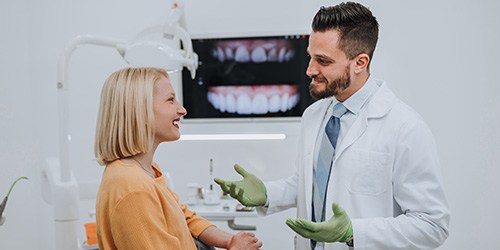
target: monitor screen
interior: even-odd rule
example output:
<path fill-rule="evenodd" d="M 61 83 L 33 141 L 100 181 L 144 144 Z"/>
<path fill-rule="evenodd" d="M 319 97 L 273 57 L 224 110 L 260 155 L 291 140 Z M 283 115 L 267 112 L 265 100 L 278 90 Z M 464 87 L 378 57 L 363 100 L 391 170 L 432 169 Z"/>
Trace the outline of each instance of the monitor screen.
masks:
<path fill-rule="evenodd" d="M 300 34 L 296 35 L 222 38 L 200 38 L 192 40 L 193 50 L 199 55 L 199 66 L 197 70 L 195 79 L 191 78 L 188 70 L 184 69 L 182 75 L 182 102 L 188 112 L 184 119 L 253 118 L 265 118 L 300 117 L 305 109 L 312 103 L 308 88 L 310 80 L 305 73 L 308 65 L 309 59 L 306 52 L 308 44 L 308 35 Z"/>

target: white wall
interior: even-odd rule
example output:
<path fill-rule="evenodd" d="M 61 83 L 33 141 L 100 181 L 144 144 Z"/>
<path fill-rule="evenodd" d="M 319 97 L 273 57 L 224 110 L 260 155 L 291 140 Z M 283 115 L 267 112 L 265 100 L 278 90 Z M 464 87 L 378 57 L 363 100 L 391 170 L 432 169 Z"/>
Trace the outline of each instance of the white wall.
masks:
<path fill-rule="evenodd" d="M 375 76 L 385 79 L 398 96 L 416 109 L 426 120 L 434 133 L 439 149 L 447 193 L 452 211 L 451 236 L 440 249 L 499 249 L 500 244 L 496 237 L 496 226 L 499 221 L 500 198 L 496 192 L 500 171 L 497 167 L 500 160 L 500 101 L 495 98 L 500 89 L 494 76 L 499 65 L 500 23 L 500 2 L 492 0 L 468 1 L 363 1 L 377 16 L 381 26 L 380 39 L 371 70 Z M 53 249 L 52 207 L 41 201 L 39 169 L 43 158 L 57 155 L 56 69 L 58 57 L 67 43 L 76 35 L 88 33 L 128 39 L 144 27 L 163 22 L 168 10 L 168 0 L 122 1 L 103 1 L 23 0 L 25 1 L 0 1 L 0 196 L 4 195 L 14 178 L 25 175 L 31 178 L 28 182 L 19 182 L 9 199 L 6 223 L 0 227 L 1 249 Z M 241 163 L 268 181 L 293 172 L 293 156 L 296 150 L 298 123 L 287 123 L 227 124 L 180 124 L 184 133 L 232 131 L 273 132 L 284 131 L 288 136 L 286 141 L 262 142 L 181 142 L 164 144 L 158 149 L 157 160 L 164 169 L 172 173 L 176 189 L 182 196 L 187 182 L 207 183 L 209 157 L 214 159 L 216 176 L 237 178 L 231 169 L 234 162 Z M 330 5 L 332 1 L 269 1 L 215 0 L 205 1 L 185 0 L 188 29 L 193 34 L 227 33 L 252 33 L 309 30 L 311 18 L 321 5 Z M 101 170 L 92 160 L 92 139 L 100 85 L 109 73 L 125 65 L 113 50 L 85 45 L 74 52 L 69 72 L 72 91 L 70 108 L 72 112 L 70 127 L 74 133 L 71 158 L 78 178 L 82 180 L 95 178 Z M 293 210 L 247 223 L 256 223 L 267 249 L 290 249 L 292 233 L 284 224 L 284 219 L 293 215 Z M 82 223 L 87 220 L 86 211 L 92 208 L 94 202 L 86 201 L 81 204 Z"/>
<path fill-rule="evenodd" d="M 4 198 L 12 182 L 19 176 L 32 176 L 39 162 L 39 154 L 38 147 L 34 141 L 36 136 L 33 116 L 35 112 L 34 105 L 41 100 L 34 101 L 35 97 L 31 90 L 33 86 L 31 72 L 33 67 L 29 62 L 31 51 L 27 5 L 26 1 L 12 1 L 12 3 L 0 2 L 0 9 L 0 132 L 0 196 Z M 39 187 L 32 181 L 27 182 L 23 180 L 18 182 L 12 192 L 5 212 L 7 217 L 4 225 L 0 227 L 0 241 L 3 249 L 33 249 L 40 240 L 38 236 L 39 231 L 36 207 L 40 205 L 39 199 L 36 194 L 29 194 Z M 25 241 L 18 235 L 26 235 Z"/>

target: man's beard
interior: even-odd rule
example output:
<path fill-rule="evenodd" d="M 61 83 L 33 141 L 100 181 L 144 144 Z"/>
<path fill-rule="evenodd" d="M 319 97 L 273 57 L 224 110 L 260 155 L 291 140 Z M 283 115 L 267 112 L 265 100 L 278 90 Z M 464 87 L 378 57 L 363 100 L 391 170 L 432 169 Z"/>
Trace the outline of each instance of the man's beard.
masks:
<path fill-rule="evenodd" d="M 330 82 L 325 78 L 316 78 L 317 81 L 322 82 L 326 84 L 326 88 L 325 89 L 321 91 L 317 91 L 315 90 L 313 85 L 309 86 L 310 95 L 316 100 L 327 98 L 333 96 L 335 96 L 349 87 L 351 82 L 350 75 L 350 68 L 347 66 L 345 71 L 343 75 L 338 78 L 333 80 Z"/>

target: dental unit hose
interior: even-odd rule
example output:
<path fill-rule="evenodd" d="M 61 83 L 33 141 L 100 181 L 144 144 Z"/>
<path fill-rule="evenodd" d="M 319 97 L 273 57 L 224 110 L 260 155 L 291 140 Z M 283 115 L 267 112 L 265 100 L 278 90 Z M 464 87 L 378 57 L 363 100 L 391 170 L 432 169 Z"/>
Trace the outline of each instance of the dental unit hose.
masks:
<path fill-rule="evenodd" d="M 3 212 L 4 212 L 7 202 L 9 196 L 14 186 L 19 180 L 23 179 L 28 180 L 28 178 L 23 176 L 16 179 L 11 185 L 9 190 L 7 194 L 0 205 L 0 225 L 3 225 L 3 223 L 5 219 Z"/>

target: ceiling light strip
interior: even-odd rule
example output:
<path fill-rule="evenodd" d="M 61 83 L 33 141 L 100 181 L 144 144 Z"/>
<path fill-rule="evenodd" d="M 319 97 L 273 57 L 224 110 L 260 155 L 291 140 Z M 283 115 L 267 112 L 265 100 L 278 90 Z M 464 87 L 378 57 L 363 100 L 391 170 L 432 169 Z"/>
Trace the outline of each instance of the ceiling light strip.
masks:
<path fill-rule="evenodd" d="M 282 140 L 286 139 L 286 134 L 187 134 L 185 135 L 181 135 L 180 140 L 185 141 L 194 141 L 215 140 Z"/>

